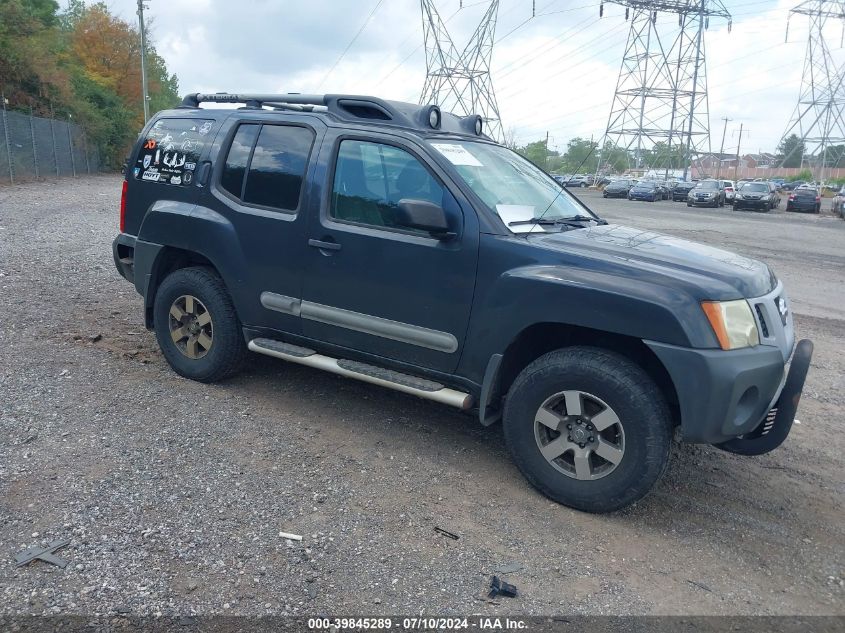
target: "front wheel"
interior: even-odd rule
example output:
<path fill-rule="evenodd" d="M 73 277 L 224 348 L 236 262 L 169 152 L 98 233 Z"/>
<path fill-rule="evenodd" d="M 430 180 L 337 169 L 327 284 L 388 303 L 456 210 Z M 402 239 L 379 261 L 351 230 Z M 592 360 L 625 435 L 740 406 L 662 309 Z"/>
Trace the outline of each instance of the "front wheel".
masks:
<path fill-rule="evenodd" d="M 673 426 L 669 410 L 659 389 L 642 369 L 624 356 L 600 348 L 573 347 L 550 352 L 536 360 L 521 372 L 509 390 L 504 411 L 504 432 L 507 445 L 516 464 L 529 482 L 545 495 L 560 503 L 586 512 L 609 512 L 629 506 L 645 496 L 660 478 L 667 466 Z"/>
<path fill-rule="evenodd" d="M 154 329 L 161 350 L 173 370 L 180 375 L 201 382 L 214 382 L 230 376 L 239 369 L 246 354 L 240 323 L 230 296 L 221 278 L 212 269 L 201 267 L 191 267 L 177 270 L 166 277 L 156 293 L 154 304 Z"/>

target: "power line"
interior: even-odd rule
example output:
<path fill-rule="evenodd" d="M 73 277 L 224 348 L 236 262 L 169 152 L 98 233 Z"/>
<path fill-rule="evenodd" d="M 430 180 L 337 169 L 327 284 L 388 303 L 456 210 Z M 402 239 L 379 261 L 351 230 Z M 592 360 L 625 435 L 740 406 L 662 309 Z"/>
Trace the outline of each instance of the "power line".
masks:
<path fill-rule="evenodd" d="M 376 4 L 361 26 L 340 55 L 320 82 L 317 87 L 318 92 L 329 77 L 353 45 L 369 23 L 371 19 L 379 8 L 383 4 L 384 0 L 379 0 Z"/>

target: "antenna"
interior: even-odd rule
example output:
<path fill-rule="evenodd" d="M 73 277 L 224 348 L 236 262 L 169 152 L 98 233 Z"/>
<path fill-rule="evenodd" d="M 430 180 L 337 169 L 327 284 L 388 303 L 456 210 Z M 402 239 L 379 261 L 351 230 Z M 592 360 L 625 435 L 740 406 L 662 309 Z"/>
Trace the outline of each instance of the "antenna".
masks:
<path fill-rule="evenodd" d="M 491 0 L 488 7 L 476 29 L 463 50 L 459 52 L 436 8 L 434 0 L 421 0 L 424 40 L 426 55 L 426 78 L 419 104 L 436 104 L 444 111 L 450 111 L 460 116 L 479 114 L 483 120 L 486 134 L 499 142 L 504 136 L 496 97 L 493 89 L 490 70 L 499 4 L 499 0 Z"/>

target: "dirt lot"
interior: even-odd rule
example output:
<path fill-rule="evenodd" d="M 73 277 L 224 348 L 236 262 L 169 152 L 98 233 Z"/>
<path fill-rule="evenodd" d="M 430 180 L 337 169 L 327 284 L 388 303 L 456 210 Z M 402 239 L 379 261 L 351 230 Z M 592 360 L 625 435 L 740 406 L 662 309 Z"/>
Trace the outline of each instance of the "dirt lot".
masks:
<path fill-rule="evenodd" d="M 782 449 L 761 458 L 738 458 L 707 446 L 676 446 L 668 474 L 649 498 L 630 510 L 604 517 L 582 514 L 549 502 L 525 483 L 505 453 L 500 427 L 482 429 L 475 420 L 437 404 L 258 356 L 244 374 L 224 384 L 206 386 L 181 379 L 169 370 L 141 319 L 141 298 L 115 271 L 111 259 L 120 187 L 116 176 L 0 188 L 0 551 L 0 614 L 219 613 L 258 614 L 463 613 L 518 614 L 845 614 L 845 481 L 842 456 L 845 451 L 845 222 L 828 217 L 686 209 L 682 204 L 605 201 L 592 191 L 583 195 L 608 219 L 724 246 L 770 262 L 791 292 L 799 335 L 815 339 L 816 353 L 794 432 Z M 59 553 L 71 562 L 64 570 L 39 562 L 16 569 L 11 554 L 22 548 L 65 537 L 72 543 Z M 494 604 L 481 598 L 496 569 L 519 587 L 520 597 Z M 461 536 L 456 542 L 432 531 L 437 525 Z M 279 537 L 280 530 L 304 535 L 300 544 Z"/>

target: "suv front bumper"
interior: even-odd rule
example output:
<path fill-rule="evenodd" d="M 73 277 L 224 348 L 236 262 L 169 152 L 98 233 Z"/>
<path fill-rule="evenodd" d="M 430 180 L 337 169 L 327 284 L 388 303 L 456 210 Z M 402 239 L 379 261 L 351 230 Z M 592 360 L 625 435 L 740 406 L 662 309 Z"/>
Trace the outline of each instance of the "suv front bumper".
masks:
<path fill-rule="evenodd" d="M 802 350 L 809 346 L 809 352 L 795 358 L 790 369 L 789 393 L 782 393 L 786 381 L 785 364 L 781 350 L 774 346 L 759 345 L 755 347 L 731 351 L 684 348 L 655 342 L 645 341 L 667 369 L 677 392 L 680 409 L 683 441 L 698 443 L 718 444 L 752 432 L 762 424 L 771 408 L 778 407 L 781 396 L 796 404 L 802 392 L 806 373 L 812 354 L 812 345 L 802 345 Z"/>

